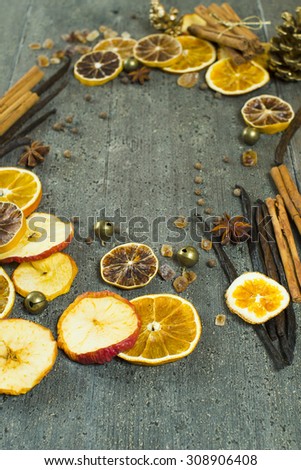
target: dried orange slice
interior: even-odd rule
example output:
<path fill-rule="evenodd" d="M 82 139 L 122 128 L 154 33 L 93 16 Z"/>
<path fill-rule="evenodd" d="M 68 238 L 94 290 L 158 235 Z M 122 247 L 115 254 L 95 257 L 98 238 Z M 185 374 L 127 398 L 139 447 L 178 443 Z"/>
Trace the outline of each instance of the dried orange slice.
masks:
<path fill-rule="evenodd" d="M 137 42 L 136 40 L 129 38 L 116 37 L 116 38 L 105 39 L 101 41 L 94 46 L 93 51 L 111 51 L 118 54 L 121 58 L 123 60 L 133 55 L 133 49 Z"/>
<path fill-rule="evenodd" d="M 133 243 L 129 243 L 115 247 L 102 258 L 100 263 L 101 275 L 104 281 L 108 283 L 124 289 L 130 289 L 142 287 L 148 284 L 156 274 L 158 269 L 158 260 L 151 248 L 143 244 Z"/>
<path fill-rule="evenodd" d="M 5 271 L 0 266 L 0 320 L 8 316 L 12 309 L 15 301 L 15 289 L 13 283 Z"/>
<path fill-rule="evenodd" d="M 213 45 L 209 42 L 205 40 L 197 38 L 193 36 L 186 36 L 178 36 L 177 39 L 182 46 L 182 53 L 178 60 L 169 67 L 164 67 L 164 71 L 172 73 L 179 73 L 179 74 L 198 71 L 208 66 L 215 61 L 216 57 L 216 51 Z"/>
<path fill-rule="evenodd" d="M 271 95 L 262 95 L 249 99 L 244 105 L 241 111 L 244 120 L 249 126 L 257 129 L 263 133 L 268 134 L 274 134 L 282 131 L 286 129 L 294 117 L 294 112 L 291 105 L 278 97 Z"/>
<path fill-rule="evenodd" d="M 156 67 L 161 68 L 170 66 L 178 60 L 182 52 L 182 46 L 178 40 L 166 34 L 153 34 L 140 39 L 134 47 L 134 57 L 148 67 Z"/>
<path fill-rule="evenodd" d="M 82 56 L 74 65 L 74 76 L 83 84 L 87 86 L 95 86 L 102 85 L 117 77 L 122 70 L 122 60 L 118 53 L 110 51 L 92 51 Z"/>
<path fill-rule="evenodd" d="M 191 303 L 184 299 L 175 295 L 167 294 L 158 294 L 156 295 L 147 295 L 133 299 L 131 302 L 136 308 L 138 314 L 141 320 L 141 330 L 134 347 L 120 354 L 119 357 L 132 363 L 151 366 L 160 365 L 178 360 L 190 354 L 195 348 L 200 338 L 202 328 L 199 316 L 195 308 Z"/>
<path fill-rule="evenodd" d="M 26 220 L 23 211 L 19 207 L 12 203 L 8 202 L 0 202 L 0 253 L 4 253 L 15 247 L 24 235 L 26 231 L 27 227 Z"/>
<path fill-rule="evenodd" d="M 227 305 L 231 312 L 236 314 L 248 323 L 255 324 L 263 323 L 267 321 L 280 313 L 286 308 L 290 301 L 290 297 L 286 289 L 277 282 L 261 273 L 255 272 L 248 272 L 238 277 L 230 286 L 226 292 L 225 296 Z"/>
<path fill-rule="evenodd" d="M 41 183 L 37 175 L 30 171 L 23 169 L 11 167 L 4 168 L 0 168 L 0 202 L 11 202 L 17 205 L 24 213 L 25 217 L 31 214 L 39 205 L 42 195 L 42 190 Z"/>
<path fill-rule="evenodd" d="M 228 58 L 218 60 L 218 61 L 211 65 L 207 71 L 205 76 L 208 86 L 212 89 L 226 95 L 238 95 L 250 92 L 265 85 L 270 79 L 269 73 L 257 63 L 251 61 L 240 65 L 236 65 Z"/>
<path fill-rule="evenodd" d="M 48 301 L 50 301 L 59 296 L 68 292 L 77 274 L 78 270 L 76 263 L 69 255 L 58 252 L 44 259 L 30 262 L 23 262 L 16 268 L 12 276 L 12 279 L 17 292 L 25 298 L 31 291 L 38 291 L 43 293 Z"/>

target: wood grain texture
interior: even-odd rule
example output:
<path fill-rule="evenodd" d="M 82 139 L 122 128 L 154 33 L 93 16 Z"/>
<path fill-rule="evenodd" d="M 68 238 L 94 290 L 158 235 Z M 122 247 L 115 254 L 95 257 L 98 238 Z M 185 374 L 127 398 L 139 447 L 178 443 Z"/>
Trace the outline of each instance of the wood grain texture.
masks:
<path fill-rule="evenodd" d="M 223 299 L 227 282 L 220 268 L 208 269 L 205 262 L 214 255 L 200 250 L 200 261 L 195 270 L 199 279 L 182 295 L 194 303 L 202 318 L 203 334 L 200 344 L 192 355 L 179 362 L 156 368 L 133 366 L 117 359 L 104 366 L 83 366 L 72 362 L 61 352 L 52 373 L 26 396 L 14 397 L 0 396 L 1 427 L 0 432 L 0 449 L 300 449 L 301 358 L 299 334 L 294 364 L 282 371 L 276 372 L 253 330 L 226 310 Z M 300 85 L 272 81 L 259 91 L 246 96 L 216 98 L 214 92 L 179 88 L 174 77 L 154 70 L 146 86 L 124 85 L 117 79 L 103 87 L 87 89 L 71 77 L 69 85 L 54 102 L 59 111 L 51 123 L 73 113 L 80 134 L 55 133 L 46 122 L 33 135 L 51 146 L 51 152 L 35 171 L 42 179 L 44 194 L 40 209 L 66 217 L 79 216 L 81 237 L 92 235 L 93 221 L 102 209 L 111 217 L 118 208 L 127 220 L 142 215 L 153 229 L 148 231 L 146 240 L 158 254 L 170 231 L 157 217 L 169 218 L 189 214 L 196 206 L 193 163 L 203 161 L 203 187 L 206 204 L 218 215 L 227 210 L 233 215 L 241 213 L 239 200 L 231 194 L 236 183 L 244 186 L 254 200 L 276 195 L 269 174 L 279 136 L 263 136 L 255 147 L 259 156 L 258 168 L 244 168 L 239 158 L 246 147 L 239 138 L 244 125 L 239 112 L 247 98 L 263 93 L 278 94 L 297 109 L 301 104 Z M 29 43 L 53 38 L 59 47 L 64 46 L 59 35 L 76 29 L 93 29 L 104 23 L 120 32 L 129 31 L 136 39 L 152 32 L 148 19 L 148 2 L 124 1 L 29 0 L 24 2 L 3 0 L 6 14 L 1 16 L 0 95 L 32 65 L 38 53 L 27 48 Z M 51 328 L 55 335 L 57 319 L 72 300 L 82 292 L 107 288 L 99 277 L 99 260 L 107 250 L 96 241 L 89 246 L 76 239 L 67 250 L 79 265 L 79 273 L 69 294 L 54 300 L 46 311 L 34 320 Z M 262 40 L 272 35 L 284 6 L 276 0 L 265 0 L 254 2 L 233 0 L 231 4 L 241 17 L 259 15 L 272 21 L 271 27 L 260 33 Z M 285 162 L 301 182 L 300 152 L 301 137 L 300 132 L 294 137 Z M 157 278 L 141 291 L 123 293 L 128 299 L 148 293 L 173 292 L 171 285 Z M 240 272 L 251 269 L 245 245 L 228 250 Z M 177 6 L 184 12 L 191 12 L 197 2 L 174 0 L 168 4 Z M 11 316 L 32 319 L 24 310 L 19 297 Z M 0 161 L 3 166 L 15 165 L 21 152 L 17 150 Z M 219 312 L 227 315 L 226 327 L 221 328 L 214 326 L 214 319 Z M 175 248 L 191 242 L 188 230 L 185 239 L 173 243 Z M 285 8 L 292 11 L 298 4 L 297 0 L 287 0 Z M 73 156 L 69 161 L 62 156 L 65 149 L 70 149 Z M 100 111 L 108 112 L 109 119 L 103 120 L 98 117 Z M 91 93 L 92 102 L 83 100 L 86 93 Z M 221 161 L 226 154 L 231 163 Z M 128 222 L 123 228 L 130 230 Z M 178 270 L 176 263 L 169 262 Z"/>

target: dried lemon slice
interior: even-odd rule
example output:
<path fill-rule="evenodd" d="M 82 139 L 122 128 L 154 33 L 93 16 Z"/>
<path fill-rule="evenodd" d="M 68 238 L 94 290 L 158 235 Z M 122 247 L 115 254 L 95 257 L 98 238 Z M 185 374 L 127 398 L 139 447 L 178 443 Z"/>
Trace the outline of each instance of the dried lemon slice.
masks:
<path fill-rule="evenodd" d="M 134 47 L 134 57 L 148 67 L 156 67 L 161 68 L 170 66 L 178 60 L 182 52 L 182 46 L 178 40 L 166 34 L 153 34 L 140 39 Z"/>
<path fill-rule="evenodd" d="M 129 243 L 115 247 L 102 258 L 100 263 L 101 275 L 104 281 L 108 283 L 124 289 L 130 289 L 142 287 L 148 284 L 156 274 L 158 269 L 158 260 L 151 248 L 143 244 L 133 243 Z"/>
<path fill-rule="evenodd" d="M 117 77 L 122 70 L 122 60 L 118 53 L 110 51 L 97 51 L 95 52 L 90 52 L 82 56 L 76 63 L 74 67 L 74 76 L 83 84 L 89 86 L 95 86 L 102 85 Z"/>
<path fill-rule="evenodd" d="M 11 167 L 6 167 L 4 168 L 0 168 L 0 201 L 5 202 L 11 202 L 17 205 L 24 213 L 25 217 L 31 214 L 39 205 L 42 195 L 42 190 L 41 183 L 37 175 L 30 171 L 23 169 Z"/>
<path fill-rule="evenodd" d="M 156 295 L 147 295 L 133 299 L 131 302 L 134 305 L 141 320 L 141 330 L 135 345 L 130 349 L 120 354 L 119 357 L 129 362 L 142 365 L 153 366 L 160 365 L 175 361 L 187 356 L 194 350 L 200 338 L 202 329 L 200 318 L 194 306 L 186 300 L 178 296 L 169 294 L 158 294 Z"/>
<path fill-rule="evenodd" d="M 261 273 L 255 272 L 248 272 L 238 277 L 230 286 L 226 292 L 225 296 L 227 305 L 231 312 L 236 314 L 249 323 L 256 324 L 264 323 L 280 313 L 286 308 L 290 301 L 290 297 L 286 289 L 277 282 Z"/>
<path fill-rule="evenodd" d="M 274 134 L 282 131 L 286 129 L 294 117 L 294 112 L 291 105 L 278 97 L 271 95 L 262 95 L 249 99 L 244 105 L 241 111 L 244 120 L 249 126 L 257 129 L 263 133 L 268 134 Z"/>
<path fill-rule="evenodd" d="M 228 58 L 218 60 L 218 61 L 211 65 L 207 71 L 205 76 L 208 86 L 212 89 L 226 95 L 238 95 L 250 92 L 265 85 L 270 79 L 269 73 L 257 63 L 251 61 L 240 65 L 236 65 Z"/>
<path fill-rule="evenodd" d="M 15 301 L 15 291 L 14 286 L 11 280 L 5 271 L 0 266 L 0 320 L 8 316 L 12 309 Z"/>
<path fill-rule="evenodd" d="M 181 44 L 183 50 L 181 55 L 175 63 L 168 67 L 164 67 L 164 71 L 172 73 L 179 73 L 179 74 L 198 71 L 208 66 L 215 61 L 216 57 L 216 51 L 213 45 L 209 42 L 205 40 L 200 39 L 193 36 L 178 36 L 177 39 Z"/>
<path fill-rule="evenodd" d="M 107 39 L 102 40 L 94 46 L 93 51 L 111 51 L 118 54 L 124 60 L 129 57 L 133 56 L 133 49 L 137 42 L 136 40 L 129 38 L 115 37 L 117 38 L 113 38 Z"/>
<path fill-rule="evenodd" d="M 8 202 L 0 202 L 0 253 L 4 253 L 15 247 L 21 239 L 25 233 L 27 228 L 26 221 L 23 211 L 19 207 L 12 203 Z"/>

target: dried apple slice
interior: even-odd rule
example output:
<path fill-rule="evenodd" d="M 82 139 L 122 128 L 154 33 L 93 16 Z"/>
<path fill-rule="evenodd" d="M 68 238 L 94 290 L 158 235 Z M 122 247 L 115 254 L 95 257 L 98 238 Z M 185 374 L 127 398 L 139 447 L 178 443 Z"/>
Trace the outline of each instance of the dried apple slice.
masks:
<path fill-rule="evenodd" d="M 20 263 L 26 261 L 33 261 L 45 258 L 56 252 L 61 251 L 69 244 L 73 237 L 73 227 L 71 223 L 65 223 L 55 216 L 51 214 L 37 212 L 30 215 L 27 220 L 27 228 L 25 234 L 16 246 L 12 249 L 4 253 L 0 253 L 0 263 L 7 263 L 15 261 Z"/>
<path fill-rule="evenodd" d="M 140 329 L 140 319 L 137 314 L 134 306 L 129 301 L 114 293 L 107 291 L 100 292 L 91 292 L 85 293 L 77 297 L 73 303 L 67 308 L 60 318 L 58 324 L 58 346 L 68 355 L 70 359 L 83 364 L 90 364 L 94 363 L 101 364 L 111 361 L 114 356 L 133 347 L 137 339 Z"/>
<path fill-rule="evenodd" d="M 0 321 L 0 393 L 14 395 L 24 394 L 30 390 L 44 378 L 52 368 L 55 362 L 57 355 L 57 345 L 50 330 L 42 326 L 30 321 L 22 319 L 6 319 Z"/>
<path fill-rule="evenodd" d="M 8 202 L 0 202 L 0 253 L 4 253 L 15 247 L 26 232 L 26 220 L 23 212 L 15 204 Z"/>
<path fill-rule="evenodd" d="M 38 291 L 43 293 L 48 301 L 50 301 L 59 296 L 68 292 L 78 271 L 75 261 L 68 254 L 57 252 L 44 259 L 35 261 L 21 263 L 13 273 L 12 278 L 17 292 L 25 298 L 31 291 Z"/>

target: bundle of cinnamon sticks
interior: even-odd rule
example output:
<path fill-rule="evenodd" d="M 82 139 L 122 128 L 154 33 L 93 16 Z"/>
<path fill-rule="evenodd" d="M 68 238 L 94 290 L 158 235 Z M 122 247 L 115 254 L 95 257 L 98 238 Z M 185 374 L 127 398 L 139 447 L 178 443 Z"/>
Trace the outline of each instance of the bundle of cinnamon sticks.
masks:
<path fill-rule="evenodd" d="M 32 108 L 39 99 L 38 94 L 32 92 L 33 87 L 39 83 L 44 76 L 44 72 L 37 66 L 33 66 L 30 70 L 15 83 L 4 95 L 0 100 L 0 137 L 17 122 L 28 110 Z"/>
<path fill-rule="evenodd" d="M 252 59 L 256 55 L 264 52 L 261 42 L 255 33 L 250 29 L 242 24 L 242 20 L 228 3 L 224 3 L 220 5 L 213 3 L 206 7 L 201 4 L 195 8 L 195 12 L 206 22 L 206 26 L 196 25 L 191 25 L 188 29 L 189 33 L 197 37 L 211 41 L 216 43 L 223 47 L 227 56 L 231 57 L 232 61 L 237 65 L 244 63 Z"/>
<path fill-rule="evenodd" d="M 275 237 L 285 273 L 289 290 L 293 301 L 296 302 L 301 302 L 301 263 L 287 213 L 285 207 L 284 201 L 281 195 L 277 195 L 276 199 L 268 198 L 265 202 L 272 221 Z"/>

